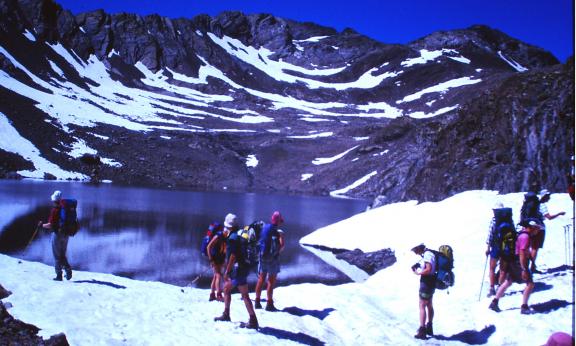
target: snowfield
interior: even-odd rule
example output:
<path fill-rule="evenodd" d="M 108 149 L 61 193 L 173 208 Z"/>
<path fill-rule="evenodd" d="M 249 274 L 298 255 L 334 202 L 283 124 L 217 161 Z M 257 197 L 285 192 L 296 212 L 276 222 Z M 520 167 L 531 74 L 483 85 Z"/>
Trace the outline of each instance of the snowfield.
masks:
<path fill-rule="evenodd" d="M 14 317 L 42 328 L 40 335 L 46 338 L 64 331 L 71 345 L 229 345 L 256 344 L 294 345 L 543 345 L 552 333 L 559 331 L 574 334 L 573 203 L 567 194 L 553 194 L 548 206 L 551 213 L 566 211 L 566 215 L 547 222 L 546 242 L 538 257 L 539 269 L 545 273 L 535 275 L 536 288 L 529 302 L 536 312 L 532 315 L 520 315 L 521 286 L 514 283 L 500 302 L 501 314 L 488 310 L 487 282 L 483 275 L 487 230 L 492 214 L 491 208 L 499 201 L 513 209 L 516 223 L 524 193 L 501 195 L 494 191 L 468 191 L 436 203 L 405 202 L 382 206 L 321 229 L 301 239 L 301 243 L 348 249 L 359 248 L 366 252 L 389 248 L 395 251 L 397 262 L 392 266 L 357 282 L 343 285 L 301 284 L 278 288 L 275 292 L 275 304 L 281 312 L 256 311 L 261 328 L 257 331 L 239 328 L 238 321 L 247 321 L 247 313 L 238 294 L 233 295 L 231 314 L 233 322 L 214 322 L 213 318 L 222 313 L 223 303 L 208 302 L 209 290 L 174 286 L 157 282 L 141 282 L 107 274 L 75 271 L 71 282 L 52 282 L 53 268 L 44 264 L 23 261 L 0 254 L 1 284 L 14 293 L 3 300 Z M 418 278 L 409 268 L 419 259 L 409 249 L 422 242 L 432 249 L 447 243 L 454 248 L 456 284 L 448 291 L 437 291 L 434 298 L 435 313 L 434 330 L 437 335 L 425 342 L 412 338 L 418 326 Z M 344 266 L 327 254 L 326 260 L 337 266 Z M 74 238 L 68 246 L 74 247 Z"/>

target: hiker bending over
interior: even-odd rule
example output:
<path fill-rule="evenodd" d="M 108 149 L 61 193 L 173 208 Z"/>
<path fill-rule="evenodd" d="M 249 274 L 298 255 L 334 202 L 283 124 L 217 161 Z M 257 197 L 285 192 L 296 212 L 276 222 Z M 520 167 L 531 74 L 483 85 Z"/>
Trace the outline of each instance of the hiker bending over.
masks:
<path fill-rule="evenodd" d="M 209 231 L 214 233 L 214 235 L 208 244 L 206 252 L 213 272 L 213 277 L 211 283 L 211 292 L 209 297 L 209 301 L 217 300 L 223 302 L 224 300 L 222 288 L 222 272 L 226 257 L 226 240 L 223 235 L 220 224 L 214 223 L 209 226 Z M 230 224 L 233 220 L 227 220 Z"/>
<path fill-rule="evenodd" d="M 72 278 L 72 271 L 66 255 L 69 235 L 60 228 L 60 217 L 62 193 L 57 190 L 50 196 L 53 204 L 47 223 L 39 222 L 39 226 L 43 228 L 51 231 L 51 238 L 52 250 L 55 262 L 55 270 L 56 274 L 55 281 L 63 281 L 62 270 L 65 270 L 66 274 L 66 279 L 69 280 Z"/>
<path fill-rule="evenodd" d="M 531 248 L 531 258 L 532 262 L 530 268 L 531 272 L 536 273 L 540 273 L 537 269 L 535 264 L 537 256 L 539 249 L 543 248 L 545 237 L 546 228 L 544 221 L 545 219 L 552 220 L 561 215 L 565 215 L 564 211 L 559 212 L 555 214 L 549 214 L 548 208 L 546 204 L 550 201 L 551 193 L 546 189 L 540 190 L 540 197 L 539 212 L 541 216 L 541 230 L 530 240 L 532 241 Z"/>
<path fill-rule="evenodd" d="M 223 236 L 227 239 L 226 254 L 226 262 L 224 274 L 224 313 L 220 316 L 213 319 L 216 321 L 230 321 L 231 291 L 236 286 L 241 295 L 249 315 L 249 321 L 240 325 L 243 327 L 254 329 L 258 329 L 258 321 L 249 296 L 247 278 L 251 267 L 245 263 L 244 252 L 241 247 L 242 243 L 237 232 L 238 229 L 236 220 L 236 216 L 228 213 L 224 226 Z"/>
<path fill-rule="evenodd" d="M 259 244 L 260 250 L 260 257 L 258 271 L 258 279 L 255 290 L 255 309 L 261 309 L 261 294 L 264 283 L 267 279 L 267 301 L 265 311 L 278 311 L 274 305 L 273 294 L 274 287 L 276 283 L 277 275 L 280 271 L 280 267 L 279 254 L 283 251 L 285 244 L 283 231 L 278 228 L 285 222 L 279 211 L 275 211 L 272 215 L 270 224 L 265 224 L 261 232 Z"/>
<path fill-rule="evenodd" d="M 415 253 L 423 258 L 411 268 L 416 275 L 420 275 L 419 298 L 419 318 L 420 326 L 415 337 L 418 339 L 426 339 L 426 335 L 433 335 L 433 319 L 434 315 L 433 300 L 436 284 L 435 266 L 436 266 L 435 254 L 427 248 L 423 243 L 411 249 Z"/>
<path fill-rule="evenodd" d="M 518 257 L 518 261 L 511 262 L 505 274 L 505 280 L 499 288 L 494 299 L 489 306 L 490 309 L 500 313 L 501 310 L 498 305 L 500 297 L 503 297 L 507 289 L 513 282 L 520 283 L 527 283 L 523 293 L 521 309 L 521 314 L 531 314 L 532 312 L 528 305 L 528 299 L 534 287 L 534 283 L 532 279 L 532 275 L 529 269 L 530 249 L 531 240 L 540 232 L 541 226 L 538 219 L 527 219 L 522 223 L 523 229 L 518 235 L 516 242 L 516 253 Z"/>

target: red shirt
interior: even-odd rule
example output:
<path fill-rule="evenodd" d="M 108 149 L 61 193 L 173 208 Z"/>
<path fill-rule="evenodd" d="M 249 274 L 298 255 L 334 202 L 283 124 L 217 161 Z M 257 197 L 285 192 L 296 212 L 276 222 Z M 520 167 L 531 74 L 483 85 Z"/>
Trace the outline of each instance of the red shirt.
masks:
<path fill-rule="evenodd" d="M 58 207 L 54 206 L 51 211 L 48 219 L 48 223 L 50 223 L 52 229 L 55 229 L 59 227 L 60 209 L 59 205 Z"/>

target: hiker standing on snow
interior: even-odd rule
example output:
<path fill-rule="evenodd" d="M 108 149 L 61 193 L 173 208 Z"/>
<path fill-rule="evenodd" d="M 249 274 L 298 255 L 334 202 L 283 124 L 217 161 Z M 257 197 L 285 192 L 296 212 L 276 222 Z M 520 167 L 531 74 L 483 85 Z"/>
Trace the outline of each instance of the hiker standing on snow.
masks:
<path fill-rule="evenodd" d="M 255 290 L 255 309 L 262 309 L 260 300 L 263 286 L 267 279 L 267 301 L 265 311 L 278 311 L 274 305 L 273 296 L 274 287 L 277 279 L 277 275 L 280 271 L 280 267 L 279 254 L 283 251 L 285 244 L 283 231 L 278 228 L 284 223 L 284 219 L 279 211 L 275 211 L 271 217 L 271 223 L 265 224 L 261 232 L 259 241 L 260 255 L 258 270 L 258 278 Z"/>
<path fill-rule="evenodd" d="M 539 212 L 542 218 L 541 220 L 541 229 L 536 236 L 532 237 L 531 252 L 531 258 L 532 262 L 530 268 L 531 272 L 536 273 L 540 273 L 537 269 L 535 263 L 539 248 L 543 248 L 545 237 L 546 226 L 543 219 L 552 220 L 561 215 L 565 215 L 564 210 L 556 214 L 550 214 L 547 207 L 546 203 L 550 201 L 551 193 L 546 189 L 540 190 L 540 197 Z"/>
<path fill-rule="evenodd" d="M 420 275 L 419 298 L 419 318 L 420 326 L 417 333 L 414 337 L 418 339 L 426 339 L 426 335 L 433 335 L 433 319 L 434 315 L 433 298 L 436 286 L 436 278 L 435 271 L 436 263 L 435 254 L 427 248 L 423 243 L 411 249 L 415 253 L 423 258 L 411 268 L 416 275 Z"/>
<path fill-rule="evenodd" d="M 505 280 L 499 288 L 489 307 L 492 311 L 500 312 L 501 310 L 498 305 L 500 297 L 504 296 L 506 290 L 513 282 L 520 283 L 527 283 L 523 293 L 521 309 L 521 314 L 531 314 L 532 312 L 528 305 L 528 299 L 534 287 L 532 276 L 528 266 L 530 257 L 530 247 L 531 241 L 540 231 L 542 227 L 538 219 L 527 219 L 522 222 L 523 229 L 518 235 L 516 242 L 516 253 L 519 258 L 519 262 L 514 261 L 509 265 L 508 270 L 505 274 Z"/>
<path fill-rule="evenodd" d="M 512 208 L 505 208 L 501 202 L 498 202 L 493 210 L 494 217 L 491 220 L 487 242 L 486 256 L 490 256 L 489 265 L 489 277 L 490 287 L 488 297 L 493 297 L 496 293 L 495 286 L 501 284 L 504 279 L 503 274 L 506 266 L 509 261 L 514 259 L 515 247 L 515 236 L 516 232 L 514 228 L 514 223 L 512 219 Z M 500 261 L 500 276 L 496 279 L 496 267 Z M 512 237 L 508 241 L 507 234 L 509 231 Z"/>
<path fill-rule="evenodd" d="M 223 236 L 227 238 L 226 261 L 224 276 L 224 313 L 220 316 L 213 319 L 216 321 L 231 321 L 230 316 L 231 294 L 233 288 L 237 287 L 241 295 L 249 315 L 249 322 L 241 324 L 241 327 L 256 329 L 259 327 L 257 318 L 249 296 L 247 279 L 250 269 L 243 258 L 244 254 L 241 247 L 241 241 L 238 234 L 237 217 L 233 214 L 229 214 L 225 217 Z"/>
<path fill-rule="evenodd" d="M 209 226 L 209 230 L 215 234 L 208 244 L 207 247 L 207 255 L 213 271 L 213 277 L 211 283 L 211 292 L 209 297 L 209 301 L 217 300 L 223 302 L 224 300 L 222 288 L 222 272 L 226 257 L 226 240 L 224 237 L 219 223 L 214 223 Z"/>
<path fill-rule="evenodd" d="M 69 236 L 60 227 L 60 213 L 61 209 L 60 202 L 62 198 L 62 192 L 57 190 L 51 195 L 53 206 L 47 223 L 39 222 L 40 227 L 51 230 L 51 238 L 52 250 L 55 262 L 55 270 L 56 274 L 55 281 L 63 281 L 62 272 L 63 268 L 66 273 L 66 279 L 69 280 L 72 278 L 72 271 L 66 255 Z"/>

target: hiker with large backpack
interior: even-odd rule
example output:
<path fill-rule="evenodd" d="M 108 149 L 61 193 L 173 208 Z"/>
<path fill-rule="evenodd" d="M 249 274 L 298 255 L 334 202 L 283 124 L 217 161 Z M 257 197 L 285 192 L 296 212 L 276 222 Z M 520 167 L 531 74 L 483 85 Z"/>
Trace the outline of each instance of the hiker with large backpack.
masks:
<path fill-rule="evenodd" d="M 227 240 L 226 255 L 226 263 L 224 273 L 224 313 L 220 316 L 213 319 L 216 321 L 231 321 L 230 315 L 231 297 L 232 289 L 236 286 L 241 295 L 249 315 L 249 321 L 246 323 L 241 323 L 241 327 L 255 329 L 259 329 L 258 321 L 251 301 L 249 295 L 247 278 L 250 271 L 250 267 L 245 258 L 245 247 L 247 243 L 238 231 L 237 222 L 237 217 L 233 214 L 228 214 L 225 221 L 223 235 Z"/>
<path fill-rule="evenodd" d="M 412 266 L 412 270 L 415 274 L 420 276 L 419 297 L 419 319 L 420 325 L 414 338 L 426 340 L 427 335 L 433 335 L 433 320 L 434 316 L 433 297 L 436 287 L 436 255 L 423 244 L 421 244 L 411 249 L 415 254 L 421 256 L 421 260 L 419 262 Z"/>
<path fill-rule="evenodd" d="M 553 220 L 559 216 L 565 215 L 564 211 L 559 212 L 555 214 L 550 214 L 548 208 L 546 204 L 550 201 L 551 193 L 547 189 L 543 189 L 540 191 L 539 202 L 539 209 L 538 213 L 541 229 L 536 236 L 532 237 L 531 252 L 531 265 L 530 270 L 534 273 L 540 273 L 537 269 L 536 264 L 536 260 L 539 249 L 543 248 L 545 237 L 546 232 L 545 219 L 549 220 Z"/>
<path fill-rule="evenodd" d="M 211 290 L 209 298 L 209 301 L 217 300 L 223 302 L 224 300 L 222 288 L 222 271 L 226 256 L 226 241 L 223 235 L 223 227 L 217 222 L 213 222 L 209 226 L 203 239 L 202 246 L 202 254 L 207 256 L 211 267 L 213 271 L 213 275 L 211 283 Z"/>
<path fill-rule="evenodd" d="M 47 224 L 40 221 L 38 225 L 43 228 L 51 231 L 51 238 L 52 250 L 55 261 L 55 270 L 56 274 L 55 281 L 63 281 L 62 270 L 64 270 L 67 281 L 72 278 L 72 270 L 66 255 L 69 237 L 75 235 L 78 230 L 78 223 L 76 211 L 77 201 L 73 199 L 63 199 L 61 191 L 56 190 L 51 196 L 51 200 L 53 204 Z"/>
<path fill-rule="evenodd" d="M 278 311 L 274 305 L 273 294 L 274 287 L 277 279 L 277 275 L 280 271 L 280 265 L 279 254 L 284 250 L 285 243 L 283 231 L 278 228 L 284 223 L 284 219 L 279 211 L 275 211 L 271 217 L 271 222 L 263 226 L 260 236 L 259 244 L 260 248 L 260 257 L 258 271 L 258 278 L 255 290 L 255 309 L 262 309 L 261 300 L 261 293 L 265 282 L 267 282 L 267 298 L 265 311 Z"/>
<path fill-rule="evenodd" d="M 521 314 L 531 314 L 532 311 L 528 305 L 528 299 L 534 287 L 534 283 L 532 278 L 532 274 L 529 268 L 531 239 L 536 236 L 541 229 L 541 225 L 538 219 L 526 219 L 519 224 L 523 227 L 522 231 L 518 234 L 516 241 L 515 253 L 517 256 L 516 260 L 512 261 L 506 269 L 504 281 L 497 290 L 496 295 L 489 306 L 489 309 L 498 312 L 502 311 L 499 307 L 499 299 L 504 296 L 505 292 L 512 283 L 526 283 L 523 293 L 521 309 L 520 310 Z"/>
<path fill-rule="evenodd" d="M 505 266 L 511 256 L 514 257 L 515 248 L 516 234 L 512 217 L 512 209 L 504 207 L 502 203 L 498 203 L 493 210 L 493 217 L 491 220 L 487 242 L 486 256 L 490 256 L 489 265 L 489 279 L 490 285 L 488 297 L 494 296 L 496 292 L 495 286 L 501 284 L 504 278 L 503 275 L 504 271 L 500 271 L 500 277 L 496 280 L 496 269 L 501 257 L 505 257 L 500 266 Z"/>

